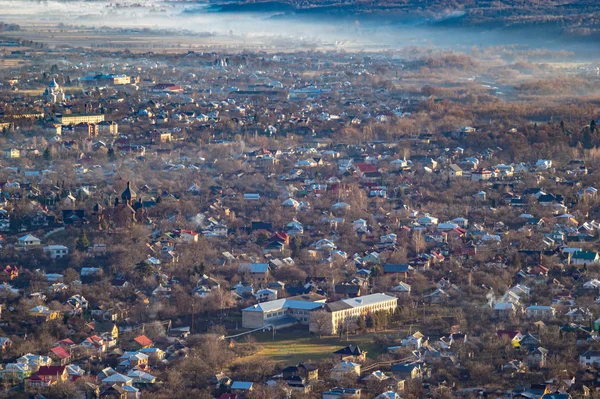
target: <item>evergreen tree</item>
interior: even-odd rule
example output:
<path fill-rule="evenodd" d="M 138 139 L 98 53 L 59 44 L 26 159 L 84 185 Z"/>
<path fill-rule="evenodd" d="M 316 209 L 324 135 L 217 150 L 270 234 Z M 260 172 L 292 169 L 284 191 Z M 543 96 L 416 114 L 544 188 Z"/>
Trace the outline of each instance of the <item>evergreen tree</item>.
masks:
<path fill-rule="evenodd" d="M 585 149 L 589 149 L 593 148 L 592 137 L 590 129 L 586 129 L 588 128 L 584 129 L 582 140 L 582 145 Z"/>
<path fill-rule="evenodd" d="M 83 252 L 87 250 L 90 245 L 89 239 L 88 238 L 86 232 L 82 232 L 78 239 L 77 238 L 76 247 L 78 251 Z"/>
<path fill-rule="evenodd" d="M 52 156 L 49 147 L 47 147 L 44 152 L 43 155 L 44 159 L 47 160 L 47 161 L 52 159 Z"/>
<path fill-rule="evenodd" d="M 596 127 L 596 120 L 592 120 L 590 124 L 590 130 L 592 134 L 594 134 Z"/>
<path fill-rule="evenodd" d="M 153 267 L 147 262 L 145 261 L 141 261 L 135 266 L 134 270 L 140 275 L 145 278 L 145 277 L 149 277 L 154 271 Z"/>
<path fill-rule="evenodd" d="M 373 277 L 377 277 L 382 274 L 381 273 L 382 271 L 380 266 L 379 265 L 375 265 L 371 270 L 371 276 Z"/>

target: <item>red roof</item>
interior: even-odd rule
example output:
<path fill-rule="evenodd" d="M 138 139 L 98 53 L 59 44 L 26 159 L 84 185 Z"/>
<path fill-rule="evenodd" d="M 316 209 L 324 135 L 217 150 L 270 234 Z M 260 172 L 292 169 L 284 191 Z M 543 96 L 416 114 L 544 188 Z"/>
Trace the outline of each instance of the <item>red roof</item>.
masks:
<path fill-rule="evenodd" d="M 134 341 L 138 344 L 143 347 L 145 347 L 153 345 L 153 342 L 149 338 L 144 335 L 134 338 Z"/>
<path fill-rule="evenodd" d="M 69 353 L 62 347 L 61 346 L 57 346 L 51 349 L 52 353 L 53 353 L 61 359 L 66 359 L 70 357 Z"/>
<path fill-rule="evenodd" d="M 96 335 L 95 335 L 87 338 L 84 340 L 89 342 L 96 347 L 99 347 L 104 345 L 104 340 L 100 337 Z"/>
<path fill-rule="evenodd" d="M 37 372 L 36 374 L 39 376 L 51 376 L 62 375 L 65 371 L 66 367 L 64 366 L 41 366 Z"/>
<path fill-rule="evenodd" d="M 376 172 L 377 172 L 377 170 L 374 165 L 365 163 L 358 163 L 354 165 L 363 173 Z"/>
<path fill-rule="evenodd" d="M 286 233 L 278 232 L 276 232 L 272 237 L 272 239 L 284 241 L 287 241 L 289 237 Z"/>
<path fill-rule="evenodd" d="M 538 269 L 542 271 L 543 272 L 548 273 L 549 269 L 546 267 L 540 264 L 537 265 L 533 267 L 534 270 Z"/>
<path fill-rule="evenodd" d="M 61 345 L 71 346 L 75 345 L 75 342 L 70 339 L 71 338 L 68 338 L 58 341 L 58 344 Z"/>
<path fill-rule="evenodd" d="M 7 265 L 3 270 L 3 272 L 9 274 L 14 272 L 18 272 L 18 267 L 16 266 Z"/>

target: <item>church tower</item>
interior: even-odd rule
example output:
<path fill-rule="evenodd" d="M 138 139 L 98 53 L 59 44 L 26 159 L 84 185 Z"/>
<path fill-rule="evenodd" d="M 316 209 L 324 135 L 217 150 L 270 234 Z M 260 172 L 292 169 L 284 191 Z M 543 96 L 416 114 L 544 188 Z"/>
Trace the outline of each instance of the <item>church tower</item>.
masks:
<path fill-rule="evenodd" d="M 60 103 L 64 102 L 65 98 L 64 92 L 62 88 L 58 84 L 54 78 L 45 90 L 43 94 L 43 98 L 46 102 L 51 103 Z"/>
<path fill-rule="evenodd" d="M 127 182 L 127 186 L 125 190 L 123 192 L 121 196 L 123 203 L 128 203 L 126 204 L 132 205 L 134 200 L 136 199 L 136 193 L 131 189 L 130 182 Z"/>

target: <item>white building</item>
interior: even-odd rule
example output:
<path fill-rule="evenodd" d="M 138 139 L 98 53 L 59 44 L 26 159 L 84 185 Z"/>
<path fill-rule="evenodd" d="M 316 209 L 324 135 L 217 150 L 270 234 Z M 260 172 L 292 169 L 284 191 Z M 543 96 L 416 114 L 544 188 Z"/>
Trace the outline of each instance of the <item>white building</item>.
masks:
<path fill-rule="evenodd" d="M 60 103 L 64 102 L 65 98 L 64 91 L 60 87 L 54 78 L 45 90 L 43 94 L 43 98 L 46 102 L 53 103 Z"/>
<path fill-rule="evenodd" d="M 26 235 L 21 237 L 17 239 L 19 247 L 27 248 L 25 249 L 30 248 L 38 246 L 41 244 L 41 240 L 38 238 L 30 234 Z"/>
<path fill-rule="evenodd" d="M 59 259 L 64 257 L 68 255 L 69 251 L 67 247 L 62 245 L 48 245 L 43 248 L 45 254 L 46 253 L 50 258 L 55 259 Z"/>
<path fill-rule="evenodd" d="M 380 312 L 394 312 L 397 308 L 397 298 L 381 293 L 376 293 L 355 298 L 343 299 L 336 302 L 328 303 L 324 308 L 325 315 L 327 316 L 326 323 L 316 320 L 311 320 L 309 331 L 316 333 L 335 334 L 349 322 L 356 322 L 359 318 L 366 317 L 369 313 Z"/>
<path fill-rule="evenodd" d="M 310 321 L 310 313 L 315 310 L 323 307 L 324 303 L 289 299 L 280 299 L 261 303 L 249 307 L 242 310 L 242 328 L 255 328 L 268 327 L 272 326 L 276 329 L 291 326 L 297 324 L 301 324 L 308 325 Z"/>

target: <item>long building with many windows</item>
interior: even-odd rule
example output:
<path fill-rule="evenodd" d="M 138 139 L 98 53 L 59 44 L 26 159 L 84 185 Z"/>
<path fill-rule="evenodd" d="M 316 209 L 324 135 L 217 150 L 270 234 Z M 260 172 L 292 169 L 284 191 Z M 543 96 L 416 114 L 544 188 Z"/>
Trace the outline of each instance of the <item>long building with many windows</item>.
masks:
<path fill-rule="evenodd" d="M 101 122 L 105 120 L 105 114 L 56 114 L 55 117 L 56 122 L 63 125 L 75 125 L 81 123 L 97 123 Z"/>
<path fill-rule="evenodd" d="M 377 293 L 355 298 L 344 299 L 324 305 L 324 311 L 319 314 L 314 314 L 309 326 L 310 332 L 326 334 L 336 334 L 348 323 L 355 322 L 360 318 L 372 313 L 383 311 L 388 312 L 394 312 L 397 308 L 397 298 L 381 293 Z"/>
<path fill-rule="evenodd" d="M 323 299 L 315 301 L 290 298 L 259 303 L 242 310 L 242 327 L 254 329 L 272 327 L 276 329 L 288 327 L 299 324 L 308 325 L 310 332 L 328 335 L 337 334 L 347 323 L 357 321 L 360 317 L 364 317 L 370 313 L 381 311 L 393 312 L 397 307 L 397 298 L 380 293 L 355 298 L 345 299 L 325 304 Z"/>

